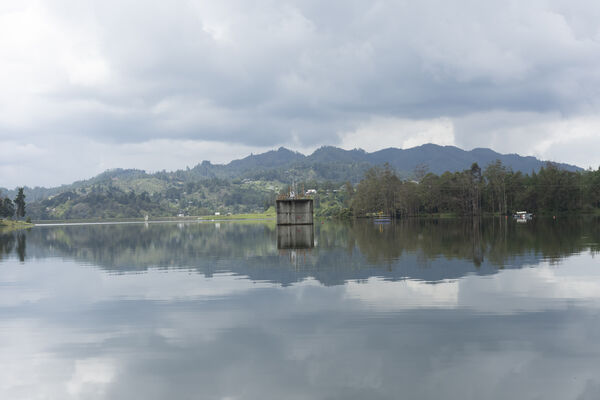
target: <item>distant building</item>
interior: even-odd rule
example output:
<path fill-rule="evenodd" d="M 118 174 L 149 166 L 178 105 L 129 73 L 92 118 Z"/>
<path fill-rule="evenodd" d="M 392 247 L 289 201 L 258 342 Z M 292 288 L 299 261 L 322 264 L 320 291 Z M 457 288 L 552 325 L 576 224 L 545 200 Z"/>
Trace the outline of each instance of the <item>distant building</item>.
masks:
<path fill-rule="evenodd" d="M 220 216 L 220 212 L 215 212 L 214 215 L 216 216 Z"/>
<path fill-rule="evenodd" d="M 314 189 L 311 189 L 307 190 L 305 194 L 308 195 L 313 195 L 317 193 L 318 192 Z"/>

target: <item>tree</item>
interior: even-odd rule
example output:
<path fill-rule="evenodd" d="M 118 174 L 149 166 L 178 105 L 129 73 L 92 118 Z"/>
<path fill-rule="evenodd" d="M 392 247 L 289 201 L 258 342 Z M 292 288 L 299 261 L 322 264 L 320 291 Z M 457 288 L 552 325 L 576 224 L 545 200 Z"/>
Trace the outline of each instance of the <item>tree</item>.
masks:
<path fill-rule="evenodd" d="M 5 218 L 9 218 L 13 216 L 15 212 L 14 204 L 13 203 L 11 199 L 7 197 L 3 200 L 1 205 L 0 206 L 0 216 L 4 217 Z"/>
<path fill-rule="evenodd" d="M 364 216 L 369 213 L 382 213 L 386 215 L 396 215 L 400 201 L 399 193 L 401 182 L 390 165 L 386 163 L 383 168 L 379 167 L 374 167 L 370 169 L 365 173 L 365 177 L 357 186 L 355 194 L 352 199 L 352 207 L 356 215 Z"/>
<path fill-rule="evenodd" d="M 417 181 L 417 182 L 421 182 L 423 179 L 428 173 L 428 165 L 424 163 L 420 163 L 415 167 L 414 172 L 414 176 Z"/>
<path fill-rule="evenodd" d="M 16 206 L 16 213 L 17 217 L 21 217 L 21 218 L 25 216 L 25 200 L 24 189 L 25 188 L 22 187 L 18 188 L 18 193 L 14 201 L 14 203 Z"/>
<path fill-rule="evenodd" d="M 355 191 L 353 186 L 348 180 L 345 184 L 345 193 L 344 200 L 343 202 L 345 207 L 350 207 L 352 197 L 353 197 Z"/>
<path fill-rule="evenodd" d="M 481 168 L 479 167 L 477 163 L 473 163 L 468 173 L 470 184 L 471 210 L 472 215 L 479 215 L 480 211 L 480 189 L 482 178 Z"/>
<path fill-rule="evenodd" d="M 507 214 L 506 187 L 506 177 L 509 172 L 499 159 L 494 162 L 487 166 L 483 175 L 487 181 L 488 191 L 490 198 L 491 212 L 496 212 L 497 209 L 500 214 Z"/>

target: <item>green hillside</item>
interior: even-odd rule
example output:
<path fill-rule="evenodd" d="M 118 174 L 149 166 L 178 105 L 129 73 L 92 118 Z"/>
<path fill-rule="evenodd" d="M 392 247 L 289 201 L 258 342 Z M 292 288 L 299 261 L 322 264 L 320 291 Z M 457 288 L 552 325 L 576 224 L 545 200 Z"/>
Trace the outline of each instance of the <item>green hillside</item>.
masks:
<path fill-rule="evenodd" d="M 373 166 L 389 165 L 401 179 L 409 180 L 418 179 L 418 174 L 466 171 L 475 162 L 483 167 L 496 160 L 515 172 L 539 171 L 545 163 L 534 158 L 500 154 L 488 149 L 463 150 L 450 146 L 440 146 L 429 144 L 405 150 L 391 148 L 372 153 L 361 150 L 345 150 L 333 147 L 323 147 L 308 156 L 282 148 L 233 161 L 226 165 L 217 165 L 204 161 L 192 168 L 170 172 L 164 171 L 149 174 L 142 170 L 128 169 L 108 170 L 92 178 L 53 188 L 25 188 L 28 216 L 35 220 L 48 219 L 127 218 L 140 218 L 145 216 L 212 215 L 216 212 L 225 213 L 260 213 L 272 205 L 277 194 L 295 182 L 307 189 L 318 189 L 317 204 L 319 213 L 323 215 L 335 214 L 349 204 L 342 194 L 346 187 L 356 186 Z M 562 170 L 575 172 L 582 169 L 571 165 L 555 164 Z M 1 194 L 14 199 L 15 191 L 3 189 Z"/>

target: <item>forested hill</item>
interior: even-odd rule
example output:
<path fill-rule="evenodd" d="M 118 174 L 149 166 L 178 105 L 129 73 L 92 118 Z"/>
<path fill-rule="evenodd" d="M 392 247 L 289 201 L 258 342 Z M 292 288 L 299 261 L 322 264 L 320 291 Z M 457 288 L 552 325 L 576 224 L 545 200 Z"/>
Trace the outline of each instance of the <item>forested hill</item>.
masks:
<path fill-rule="evenodd" d="M 169 177 L 184 181 L 218 178 L 223 179 L 247 179 L 286 182 L 305 180 L 329 181 L 358 183 L 370 167 L 389 163 L 401 177 L 411 178 L 418 166 L 436 174 L 466 170 L 475 162 L 482 167 L 499 160 L 508 168 L 525 173 L 537 172 L 547 162 L 530 156 L 522 156 L 515 154 L 501 154 L 486 148 L 478 148 L 468 151 L 452 146 L 441 146 L 433 144 L 426 144 L 408 149 L 389 148 L 370 153 L 360 149 L 346 150 L 330 146 L 321 147 L 308 156 L 282 147 L 278 149 L 232 161 L 227 165 L 214 164 L 205 160 L 191 169 L 149 174 L 144 171 L 115 169 L 107 171 L 93 178 L 54 188 L 37 187 L 33 188 L 26 187 L 25 192 L 28 202 L 38 201 L 60 193 L 114 179 L 133 181 L 141 179 L 146 183 L 154 178 L 161 179 Z M 560 163 L 554 163 L 558 168 L 570 171 L 579 171 L 581 167 Z M 0 187 L 2 193 L 12 198 L 16 195 L 16 189 L 8 190 Z M 155 185 L 148 190 L 148 193 L 160 188 Z"/>
<path fill-rule="evenodd" d="M 332 147 L 321 147 L 308 156 L 283 148 L 233 161 L 225 165 L 214 164 L 204 161 L 192 168 L 170 172 L 162 171 L 153 173 L 132 169 L 116 169 L 107 171 L 93 178 L 54 188 L 25 188 L 25 192 L 29 215 L 35 219 L 107 217 L 138 217 L 145 213 L 156 215 L 199 214 L 216 212 L 241 212 L 261 210 L 271 204 L 277 192 L 293 182 L 301 182 L 314 187 L 337 187 L 346 181 L 356 185 L 371 167 L 387 164 L 403 179 L 413 179 L 417 170 L 422 174 L 427 173 L 441 174 L 446 171 L 455 172 L 469 169 L 475 162 L 483 168 L 498 159 L 507 168 L 515 172 L 529 173 L 540 170 L 546 163 L 533 157 L 524 157 L 514 154 L 500 154 L 488 149 L 462 150 L 456 147 L 428 144 L 406 150 L 390 148 L 371 153 L 358 149 L 348 150 Z M 582 168 L 565 164 L 555 164 L 560 170 L 577 171 Z M 15 197 L 16 191 L 0 189 L 0 196 Z"/>

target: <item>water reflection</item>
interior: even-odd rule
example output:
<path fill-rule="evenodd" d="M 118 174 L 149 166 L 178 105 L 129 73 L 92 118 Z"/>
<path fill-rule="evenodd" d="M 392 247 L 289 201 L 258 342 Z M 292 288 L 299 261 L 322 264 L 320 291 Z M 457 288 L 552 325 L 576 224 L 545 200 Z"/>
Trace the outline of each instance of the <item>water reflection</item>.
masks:
<path fill-rule="evenodd" d="M 459 278 L 470 273 L 485 275 L 496 273 L 500 269 L 518 268 L 547 260 L 554 264 L 566 257 L 587 250 L 598 253 L 600 232 L 598 220 L 581 218 L 558 221 L 552 220 L 537 220 L 525 225 L 507 219 L 407 220 L 387 225 L 375 225 L 365 220 L 350 224 L 328 223 L 314 226 L 293 226 L 277 227 L 273 224 L 161 224 L 93 225 L 37 227 L 31 231 L 0 235 L 0 257 L 14 251 L 22 262 L 29 258 L 62 257 L 94 265 L 119 273 L 145 271 L 149 268 L 181 268 L 192 269 L 207 276 L 220 272 L 229 272 L 253 278 L 286 284 L 312 277 L 327 285 L 343 284 L 346 280 L 365 279 L 374 276 L 395 280 L 408 278 L 430 281 Z M 284 250 L 308 249 L 300 261 L 296 260 L 292 271 L 281 270 L 280 257 L 290 257 Z"/>
<path fill-rule="evenodd" d="M 26 257 L 27 236 L 27 231 L 19 231 L 12 233 L 2 233 L 0 230 L 0 262 L 4 256 L 9 255 L 14 251 L 21 262 L 24 262 Z"/>
<path fill-rule="evenodd" d="M 309 249 L 314 247 L 314 228 L 312 224 L 310 225 L 281 225 L 277 226 L 277 249 Z"/>
<path fill-rule="evenodd" d="M 0 245 L 0 364 L 9 366 L 0 377 L 0 394 L 9 399 L 51 398 L 56 399 L 270 398 L 359 399 L 436 398 L 535 399 L 592 399 L 600 396 L 600 319 L 600 269 L 595 257 L 600 240 L 597 220 L 541 221 L 523 225 L 504 220 L 411 220 L 379 227 L 368 223 L 317 225 L 314 232 L 315 248 L 286 250 L 306 253 L 293 264 L 279 250 L 275 225 L 245 224 L 170 224 L 38 227 L 30 231 L 1 235 Z"/>

